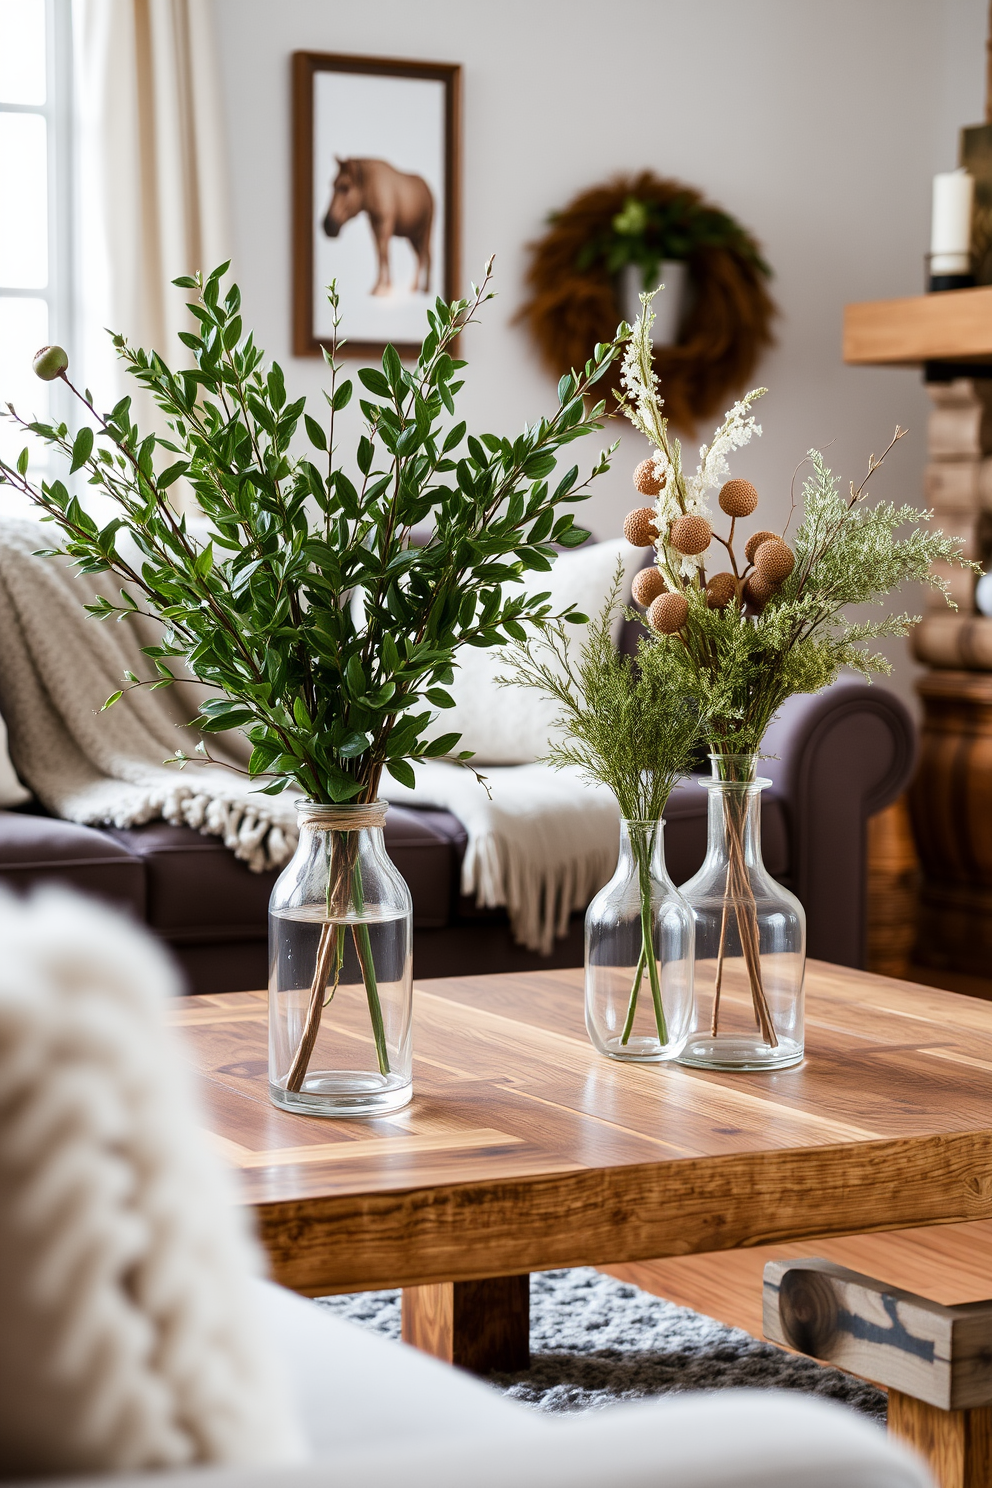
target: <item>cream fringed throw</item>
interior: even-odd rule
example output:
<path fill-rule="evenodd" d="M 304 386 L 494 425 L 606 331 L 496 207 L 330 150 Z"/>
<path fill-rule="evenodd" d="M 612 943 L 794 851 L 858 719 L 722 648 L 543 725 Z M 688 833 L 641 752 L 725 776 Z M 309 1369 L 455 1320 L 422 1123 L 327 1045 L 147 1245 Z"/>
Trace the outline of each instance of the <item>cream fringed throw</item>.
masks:
<path fill-rule="evenodd" d="M 99 711 L 106 698 L 123 685 L 128 670 L 143 678 L 153 675 L 152 662 L 139 649 L 160 639 L 158 622 L 132 618 L 122 622 L 93 620 L 82 607 L 100 593 L 116 600 L 118 589 L 111 575 L 81 576 L 64 560 L 32 556 L 53 545 L 56 529 L 29 521 L 6 519 L 0 522 L 0 712 L 8 728 L 10 753 L 19 777 L 56 816 L 83 824 L 128 827 L 159 818 L 223 838 L 226 845 L 255 871 L 282 865 L 291 855 L 297 840 L 295 800 L 291 793 L 275 798 L 261 795 L 246 778 L 219 767 L 188 765 L 183 769 L 162 763 L 179 748 L 191 755 L 195 741 L 183 727 L 194 714 L 205 690 L 191 682 L 155 691 L 136 689 L 106 714 Z M 241 735 L 212 736 L 211 753 L 245 767 L 249 748 Z"/>
<path fill-rule="evenodd" d="M 506 906 L 516 939 L 531 949 L 549 953 L 555 937 L 566 934 L 570 913 L 585 906 L 593 894 L 608 880 L 616 865 L 619 841 L 619 810 L 615 799 L 606 786 L 587 784 L 573 767 L 558 771 L 542 764 L 482 768 L 492 799 L 470 770 L 438 762 L 424 762 L 417 765 L 417 786 L 412 790 L 384 778 L 382 795 L 398 804 L 440 807 L 455 814 L 466 827 L 468 842 L 462 869 L 462 893 L 475 896 L 480 906 Z"/>
<path fill-rule="evenodd" d="M 164 1004 L 177 989 L 172 970 L 152 940 L 111 911 L 63 891 L 50 888 L 26 903 L 0 893 L 0 1345 L 0 1476 L 139 1470 L 199 1463 L 276 1464 L 301 1460 L 303 1445 L 254 1310 L 252 1274 L 259 1269 L 258 1251 L 246 1234 L 225 1173 L 204 1145 L 186 1072 L 162 1026 Z"/>

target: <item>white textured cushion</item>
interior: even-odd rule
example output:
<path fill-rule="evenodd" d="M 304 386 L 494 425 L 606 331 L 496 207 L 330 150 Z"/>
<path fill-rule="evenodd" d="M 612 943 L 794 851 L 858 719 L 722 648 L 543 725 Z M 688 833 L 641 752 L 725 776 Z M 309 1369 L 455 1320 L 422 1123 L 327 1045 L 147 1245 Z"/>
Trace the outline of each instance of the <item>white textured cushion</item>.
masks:
<path fill-rule="evenodd" d="M 22 784 L 17 775 L 9 755 L 7 729 L 2 717 L 0 717 L 0 809 L 13 807 L 26 803 L 30 798 L 30 793 Z"/>
<path fill-rule="evenodd" d="M 260 1312 L 274 1356 L 281 1363 L 312 1457 L 327 1460 L 342 1452 L 361 1449 L 388 1437 L 389 1445 L 428 1440 L 540 1429 L 543 1418 L 475 1377 L 439 1361 L 414 1348 L 384 1338 L 272 1283 L 256 1283 Z"/>
<path fill-rule="evenodd" d="M 162 1023 L 166 1000 L 178 989 L 174 972 L 151 937 L 104 907 L 62 890 L 48 889 L 26 902 L 0 892 L 0 1342 L 0 1475 L 180 1467 L 193 1463 L 272 1464 L 304 1460 L 305 1449 L 258 1317 L 251 1279 L 260 1257 L 246 1234 L 224 1170 L 203 1142 L 187 1070 Z"/>
<path fill-rule="evenodd" d="M 838 1404 L 785 1391 L 725 1390 L 639 1401 L 573 1415 L 528 1418 L 525 1408 L 470 1434 L 459 1431 L 459 1403 L 453 1391 L 448 1426 L 416 1438 L 391 1433 L 391 1412 L 404 1387 L 407 1360 L 397 1357 L 387 1376 L 356 1374 L 346 1399 L 365 1393 L 361 1419 L 371 1421 L 364 1441 L 330 1448 L 318 1460 L 288 1472 L 231 1470 L 118 1478 L 111 1488 L 373 1488 L 935 1488 L 923 1464 L 878 1427 Z"/>
<path fill-rule="evenodd" d="M 455 731 L 463 735 L 457 749 L 473 750 L 478 764 L 529 764 L 547 753 L 550 730 L 557 713 L 556 705 L 531 689 L 498 686 L 495 678 L 508 672 L 505 647 L 481 649 L 466 646 L 459 651 L 453 686 L 447 689 L 455 701 L 455 708 L 442 710 L 432 728 L 432 738 Z M 592 619 L 600 613 L 611 588 L 619 558 L 625 570 L 621 602 L 629 603 L 631 582 L 643 560 L 643 551 L 620 540 L 592 544 L 558 555 L 549 574 L 528 572 L 525 580 L 528 593 L 550 592 L 552 613 L 559 613 L 572 604 Z M 568 626 L 569 643 L 577 653 L 584 640 L 585 626 Z M 618 640 L 623 618 L 618 612 L 614 625 L 614 638 Z"/>

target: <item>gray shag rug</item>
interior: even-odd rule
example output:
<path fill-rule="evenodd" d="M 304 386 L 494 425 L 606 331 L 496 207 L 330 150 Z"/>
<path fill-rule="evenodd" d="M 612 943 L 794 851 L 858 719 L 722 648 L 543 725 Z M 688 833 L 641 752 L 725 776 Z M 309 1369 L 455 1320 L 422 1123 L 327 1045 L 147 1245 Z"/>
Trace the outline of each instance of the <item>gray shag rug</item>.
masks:
<path fill-rule="evenodd" d="M 491 1384 L 542 1412 L 583 1411 L 619 1401 L 679 1392 L 747 1387 L 799 1390 L 836 1400 L 883 1424 L 886 1417 L 886 1395 L 865 1382 L 757 1340 L 745 1332 L 665 1301 L 590 1268 L 537 1273 L 531 1276 L 531 1368 L 517 1374 L 491 1374 Z M 323 1298 L 320 1302 L 340 1316 L 397 1340 L 400 1336 L 401 1318 L 399 1290 Z"/>

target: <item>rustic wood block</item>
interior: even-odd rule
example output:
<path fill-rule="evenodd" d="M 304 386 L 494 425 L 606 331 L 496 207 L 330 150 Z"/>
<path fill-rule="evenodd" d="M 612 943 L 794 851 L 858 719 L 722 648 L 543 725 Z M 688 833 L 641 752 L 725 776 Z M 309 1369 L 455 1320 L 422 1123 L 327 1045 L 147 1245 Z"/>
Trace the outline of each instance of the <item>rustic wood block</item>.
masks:
<path fill-rule="evenodd" d="M 946 1307 L 819 1258 L 769 1262 L 764 1271 L 763 1322 L 765 1337 L 946 1411 L 955 1412 L 992 1405 L 992 1300 Z"/>
<path fill-rule="evenodd" d="M 402 1340 L 439 1359 L 482 1375 L 494 1370 L 512 1372 L 529 1367 L 529 1274 L 462 1282 L 450 1282 L 404 1288 L 402 1303 Z"/>
<path fill-rule="evenodd" d="M 944 1410 L 890 1388 L 888 1402 L 888 1430 L 918 1451 L 925 1459 L 939 1488 L 987 1488 L 992 1481 L 992 1410 L 987 1407 L 967 1410 Z"/>

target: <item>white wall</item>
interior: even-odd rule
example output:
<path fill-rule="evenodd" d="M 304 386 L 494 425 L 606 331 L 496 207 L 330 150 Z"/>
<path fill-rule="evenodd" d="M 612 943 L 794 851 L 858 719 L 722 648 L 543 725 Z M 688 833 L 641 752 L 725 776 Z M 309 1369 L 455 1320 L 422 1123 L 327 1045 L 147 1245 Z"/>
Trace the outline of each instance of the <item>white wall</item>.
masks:
<path fill-rule="evenodd" d="M 911 429 L 875 481 L 892 498 L 920 499 L 928 401 L 914 370 L 846 369 L 840 360 L 841 310 L 847 301 L 918 293 L 928 244 L 930 177 L 956 164 L 957 130 L 984 117 L 985 0 L 611 0 L 246 0 L 214 0 L 231 142 L 237 268 L 249 317 L 263 346 L 286 365 L 291 386 L 316 394 L 324 365 L 290 358 L 290 170 L 289 55 L 296 48 L 461 62 L 464 70 L 464 281 L 478 276 L 489 253 L 496 252 L 499 297 L 464 341 L 472 366 L 461 410 L 472 426 L 509 433 L 550 406 L 554 391 L 521 327 L 511 323 L 521 301 L 527 242 L 540 233 L 547 213 L 614 171 L 649 168 L 699 187 L 756 232 L 776 273 L 773 292 L 782 310 L 777 343 L 757 375 L 771 390 L 760 406 L 764 437 L 737 458 L 733 472 L 752 478 L 763 496 L 762 525 L 783 522 L 792 470 L 809 446 L 830 445 L 829 463 L 849 477 L 886 443 L 897 420 Z M 616 534 L 633 497 L 628 474 L 642 454 L 639 438 L 624 424 L 616 464 L 579 516 L 602 537 Z M 909 697 L 912 667 L 898 644 L 893 685 Z"/>

